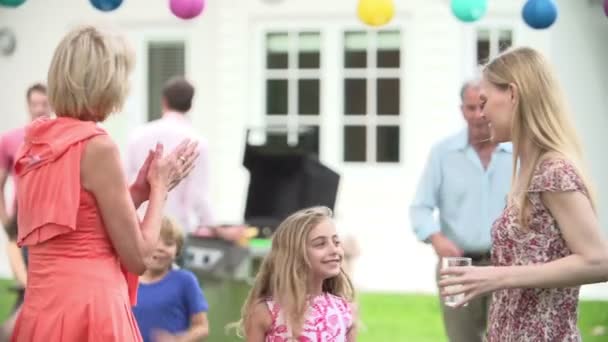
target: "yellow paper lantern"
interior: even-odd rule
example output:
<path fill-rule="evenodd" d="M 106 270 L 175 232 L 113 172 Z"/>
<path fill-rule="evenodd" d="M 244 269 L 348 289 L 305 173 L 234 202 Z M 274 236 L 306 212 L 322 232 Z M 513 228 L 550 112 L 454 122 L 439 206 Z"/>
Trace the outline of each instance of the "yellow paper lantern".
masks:
<path fill-rule="evenodd" d="M 359 0 L 357 11 L 358 16 L 361 21 L 368 25 L 373 26 L 381 26 L 387 24 L 393 17 L 395 12 L 395 8 L 393 0 Z"/>

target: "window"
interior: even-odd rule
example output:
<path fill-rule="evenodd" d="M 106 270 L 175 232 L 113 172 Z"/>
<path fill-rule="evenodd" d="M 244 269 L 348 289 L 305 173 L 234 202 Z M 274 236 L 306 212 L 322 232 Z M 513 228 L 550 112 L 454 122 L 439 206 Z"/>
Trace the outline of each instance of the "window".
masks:
<path fill-rule="evenodd" d="M 497 28 L 479 27 L 476 31 L 476 65 L 481 65 L 485 64 L 499 53 L 513 46 L 513 30 L 506 28 Z"/>
<path fill-rule="evenodd" d="M 148 43 L 147 49 L 148 63 L 148 121 L 154 120 L 161 117 L 161 106 L 162 90 L 166 81 L 175 76 L 181 76 L 185 75 L 185 43 L 177 41 L 169 41 L 155 42 L 153 41 Z"/>
<path fill-rule="evenodd" d="M 265 78 L 264 82 L 265 96 L 265 118 L 266 124 L 269 128 L 266 134 L 266 145 L 285 146 L 285 145 L 298 146 L 318 157 L 319 151 L 319 136 L 321 108 L 320 104 L 321 86 L 321 69 L 320 32 L 310 31 L 279 31 L 277 32 L 267 32 L 265 36 Z"/>
<path fill-rule="evenodd" d="M 343 59 L 343 142 L 343 161 L 348 162 L 381 162 L 396 163 L 400 161 L 400 157 L 401 69 L 401 35 L 399 30 L 383 30 L 379 31 L 350 31 L 344 32 Z"/>

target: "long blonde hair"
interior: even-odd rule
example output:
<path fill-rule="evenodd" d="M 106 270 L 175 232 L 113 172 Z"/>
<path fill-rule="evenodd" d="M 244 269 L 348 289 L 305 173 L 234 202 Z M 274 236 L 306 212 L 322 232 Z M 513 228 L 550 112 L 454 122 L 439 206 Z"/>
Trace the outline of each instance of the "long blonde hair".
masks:
<path fill-rule="evenodd" d="M 296 339 L 302 327 L 307 309 L 308 286 L 311 275 L 310 270 L 310 263 L 307 256 L 307 238 L 311 230 L 323 221 L 332 218 L 331 210 L 325 207 L 314 207 L 301 210 L 291 215 L 281 223 L 273 235 L 271 250 L 262 263 L 254 284 L 242 308 L 241 319 L 238 324 L 241 335 L 249 320 L 256 305 L 270 298 L 278 303 L 285 314 L 286 321 L 293 335 Z M 323 282 L 323 291 L 344 298 L 349 301 L 354 300 L 354 291 L 351 283 L 345 272 L 341 270 L 340 274 Z"/>
<path fill-rule="evenodd" d="M 510 84 L 515 84 L 519 96 L 512 122 L 511 135 L 514 150 L 513 157 L 513 185 L 509 198 L 518 205 L 521 227 L 527 226 L 525 213 L 529 200 L 528 190 L 536 167 L 546 153 L 554 153 L 564 157 L 572 163 L 579 174 L 590 196 L 591 204 L 595 210 L 595 202 L 592 187 L 586 173 L 581 144 L 570 118 L 561 88 L 548 62 L 540 53 L 533 49 L 525 47 L 521 47 L 507 51 L 490 61 L 483 69 L 484 78 L 500 89 L 507 90 Z M 521 157 L 523 139 L 530 139 L 533 146 L 533 154 L 529 156 L 530 167 L 518 175 L 518 163 Z"/>

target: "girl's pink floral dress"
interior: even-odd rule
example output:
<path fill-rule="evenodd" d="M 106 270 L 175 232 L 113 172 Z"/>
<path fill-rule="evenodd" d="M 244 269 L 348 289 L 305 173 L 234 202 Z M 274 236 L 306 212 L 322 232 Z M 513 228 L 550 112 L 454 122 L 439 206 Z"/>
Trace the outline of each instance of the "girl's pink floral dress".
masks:
<path fill-rule="evenodd" d="M 301 334 L 297 339 L 291 338 L 291 333 L 286 324 L 284 316 L 281 309 L 277 303 L 271 300 L 266 301 L 272 317 L 272 325 L 266 335 L 265 342 L 286 342 L 290 341 L 305 342 L 347 342 L 346 336 L 353 323 L 352 309 L 350 305 L 344 298 L 338 297 L 328 293 L 311 298 L 309 302 L 309 306 Z"/>

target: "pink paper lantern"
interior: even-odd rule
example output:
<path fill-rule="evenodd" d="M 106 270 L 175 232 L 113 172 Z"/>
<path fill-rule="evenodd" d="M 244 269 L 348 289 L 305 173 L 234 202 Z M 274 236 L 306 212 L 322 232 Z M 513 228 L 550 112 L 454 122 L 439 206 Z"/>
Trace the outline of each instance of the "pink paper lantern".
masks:
<path fill-rule="evenodd" d="M 604 7 L 604 11 L 606 15 L 607 17 L 608 15 L 608 0 L 605 0 L 604 2 L 603 9 Z"/>
<path fill-rule="evenodd" d="M 171 11 L 176 17 L 187 20 L 192 19 L 200 15 L 204 9 L 205 5 L 205 0 L 170 0 L 169 5 Z"/>

